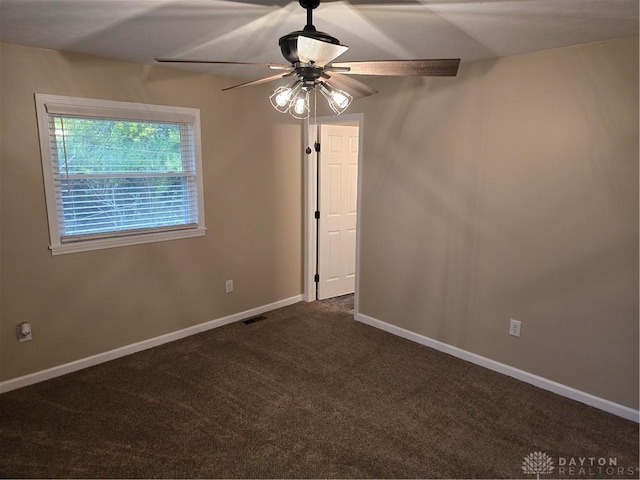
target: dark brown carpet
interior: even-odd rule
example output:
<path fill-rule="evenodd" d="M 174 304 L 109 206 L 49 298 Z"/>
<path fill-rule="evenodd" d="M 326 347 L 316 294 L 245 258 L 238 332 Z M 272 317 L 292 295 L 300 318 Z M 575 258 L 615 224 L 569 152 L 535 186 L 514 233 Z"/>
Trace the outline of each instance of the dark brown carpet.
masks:
<path fill-rule="evenodd" d="M 0 474 L 5 477 L 163 478 L 537 478 L 521 470 L 524 457 L 540 450 L 555 459 L 578 457 L 614 458 L 626 473 L 614 477 L 637 478 L 638 456 L 638 425 L 353 321 L 348 313 L 318 303 L 301 303 L 266 314 L 266 318 L 248 325 L 240 322 L 0 396 Z M 608 474 L 559 475 L 557 471 L 539 478 L 606 478 Z"/>

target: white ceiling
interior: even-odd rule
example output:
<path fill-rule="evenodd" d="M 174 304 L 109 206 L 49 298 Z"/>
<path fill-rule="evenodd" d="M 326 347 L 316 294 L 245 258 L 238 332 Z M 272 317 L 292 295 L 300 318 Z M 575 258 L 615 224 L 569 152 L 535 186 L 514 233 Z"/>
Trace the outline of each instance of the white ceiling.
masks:
<path fill-rule="evenodd" d="M 317 29 L 331 34 L 351 49 L 339 61 L 427 58 L 460 58 L 464 62 L 595 42 L 638 34 L 638 0 L 407 0 L 401 1 L 354 0 L 349 1 L 324 1 L 314 12 L 314 23 Z M 295 0 L 0 0 L 0 38 L 4 42 L 108 57 L 152 65 L 155 57 L 193 58 L 224 61 L 283 62 L 278 45 L 279 36 L 302 28 L 306 22 L 306 13 Z M 247 79 L 273 74 L 260 67 L 176 65 L 176 67 Z"/>

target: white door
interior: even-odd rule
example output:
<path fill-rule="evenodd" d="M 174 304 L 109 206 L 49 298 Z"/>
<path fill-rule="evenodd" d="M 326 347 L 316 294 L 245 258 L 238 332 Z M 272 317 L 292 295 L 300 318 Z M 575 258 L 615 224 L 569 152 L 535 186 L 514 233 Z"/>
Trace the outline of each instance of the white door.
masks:
<path fill-rule="evenodd" d="M 358 127 L 342 125 L 321 125 L 320 130 L 321 148 L 319 156 L 320 166 L 320 178 L 319 207 L 320 214 L 318 244 L 319 268 L 318 299 L 325 299 L 355 292 L 356 252 L 357 190 L 358 164 Z"/>

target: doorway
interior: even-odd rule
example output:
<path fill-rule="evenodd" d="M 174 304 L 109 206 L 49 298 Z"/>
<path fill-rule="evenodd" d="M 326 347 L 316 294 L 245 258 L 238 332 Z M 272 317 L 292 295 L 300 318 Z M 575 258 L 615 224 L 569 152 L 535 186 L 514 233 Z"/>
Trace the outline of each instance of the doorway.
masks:
<path fill-rule="evenodd" d="M 306 123 L 304 131 L 304 146 L 306 150 L 304 166 L 305 184 L 305 240 L 304 297 L 307 302 L 354 294 L 354 316 L 358 313 L 359 257 L 359 224 L 361 177 L 360 170 L 362 155 L 363 114 L 351 114 L 331 117 L 319 117 Z"/>

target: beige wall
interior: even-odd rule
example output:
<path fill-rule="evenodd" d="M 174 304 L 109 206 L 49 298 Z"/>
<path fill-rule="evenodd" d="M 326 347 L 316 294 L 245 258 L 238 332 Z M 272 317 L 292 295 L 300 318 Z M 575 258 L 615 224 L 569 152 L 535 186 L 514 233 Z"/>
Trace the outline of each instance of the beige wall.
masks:
<path fill-rule="evenodd" d="M 231 81 L 164 68 L 142 66 L 92 57 L 3 44 L 1 54 L 1 191 L 2 195 L 0 381 L 17 377 L 300 294 L 302 263 L 300 125 L 273 111 L 266 98 L 267 86 L 223 93 L 219 90 Z M 48 247 L 48 231 L 34 102 L 34 92 L 200 108 L 201 116 L 206 225 L 208 230 L 204 237 L 52 257 Z M 14 327 L 22 321 L 32 322 L 34 341 L 18 344 Z M 225 279 L 234 279 L 235 292 L 225 295 Z"/>
<path fill-rule="evenodd" d="M 382 93 L 353 103 L 348 111 L 365 113 L 362 212 L 360 307 L 364 314 L 636 409 L 638 404 L 638 38 L 463 65 L 457 79 L 365 79 Z M 220 94 L 223 79 L 5 44 L 2 51 L 2 244 L 2 313 L 0 380 L 12 378 L 301 293 L 301 178 L 299 148 L 300 129 L 265 105 L 265 86 Z M 201 238 L 52 257 L 47 249 L 48 233 L 33 98 L 35 92 L 198 107 L 202 113 L 207 235 Z M 34 325 L 34 342 L 17 344 L 14 325 L 26 319 Z M 523 321 L 521 339 L 506 335 L 510 317 Z M 235 279 L 236 293 L 224 295 L 224 279 Z"/>
<path fill-rule="evenodd" d="M 458 79 L 400 79 L 371 81 L 382 93 L 353 103 L 350 112 L 364 111 L 364 152 L 361 228 L 361 313 L 632 408 L 638 406 L 638 38 L 462 65 Z M 522 321 L 522 336 L 518 339 L 507 335 L 509 318 Z"/>

